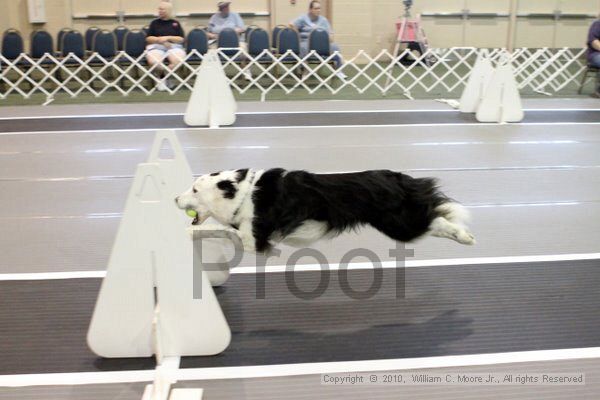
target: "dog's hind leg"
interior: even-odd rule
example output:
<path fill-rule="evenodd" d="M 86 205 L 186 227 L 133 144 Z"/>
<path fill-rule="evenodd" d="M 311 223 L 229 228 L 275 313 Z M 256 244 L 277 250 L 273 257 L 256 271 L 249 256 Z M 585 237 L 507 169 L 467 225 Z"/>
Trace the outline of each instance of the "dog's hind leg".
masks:
<path fill-rule="evenodd" d="M 475 237 L 463 226 L 449 221 L 443 217 L 437 217 L 430 223 L 430 233 L 432 236 L 450 239 L 466 245 L 475 245 Z"/>
<path fill-rule="evenodd" d="M 284 237 L 281 241 L 285 244 L 294 247 L 300 248 L 307 247 L 321 239 L 328 233 L 328 227 L 326 223 L 313 220 L 305 220 L 302 224 L 289 234 Z"/>

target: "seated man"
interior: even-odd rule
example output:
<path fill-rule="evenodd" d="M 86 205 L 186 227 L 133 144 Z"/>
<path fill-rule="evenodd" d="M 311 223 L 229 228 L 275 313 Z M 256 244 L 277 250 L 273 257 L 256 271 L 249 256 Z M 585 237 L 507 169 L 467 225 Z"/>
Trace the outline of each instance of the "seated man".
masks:
<path fill-rule="evenodd" d="M 217 39 L 219 34 L 223 29 L 228 28 L 234 29 L 240 37 L 240 47 L 246 46 L 244 42 L 243 44 L 241 35 L 245 32 L 246 28 L 242 19 L 238 13 L 232 12 L 230 10 L 230 6 L 231 2 L 227 1 L 222 1 L 217 4 L 219 11 L 220 12 L 213 14 L 209 21 L 208 32 L 208 38 L 212 40 Z"/>
<path fill-rule="evenodd" d="M 600 68 L 600 18 L 594 22 L 590 28 L 587 41 L 588 53 L 588 64 L 593 67 Z M 599 87 L 596 89 L 595 96 L 600 98 L 600 84 Z"/>
<path fill-rule="evenodd" d="M 242 34 L 245 32 L 246 28 L 240 14 L 230 11 L 230 6 L 231 2 L 227 1 L 222 1 L 217 4 L 219 12 L 214 14 L 209 20 L 208 33 L 208 37 L 211 41 L 217 39 L 220 32 L 224 29 L 229 28 L 234 29 L 240 39 L 239 46 L 241 51 L 247 51 L 247 44 L 243 41 Z M 252 76 L 249 69 L 244 69 L 242 72 L 242 76 L 247 80 L 251 80 Z M 217 48 L 216 44 L 212 43 L 210 48 Z"/>
<path fill-rule="evenodd" d="M 309 53 L 309 36 L 311 31 L 317 28 L 323 29 L 330 34 L 331 48 L 331 52 L 340 51 L 339 46 L 333 42 L 333 33 L 332 28 L 327 18 L 321 16 L 321 5 L 319 1 L 315 0 L 310 2 L 309 7 L 309 13 L 302 15 L 292 22 L 290 23 L 290 27 L 297 29 L 299 31 L 301 40 L 301 56 L 304 57 Z M 338 69 L 343 65 L 343 60 L 339 54 L 334 57 L 335 64 Z M 338 72 L 338 77 L 345 79 L 346 75 L 341 72 Z"/>
<path fill-rule="evenodd" d="M 157 65 L 154 70 L 157 74 L 164 74 L 165 70 L 163 62 L 166 56 L 169 63 L 168 68 L 173 69 L 185 58 L 186 54 L 183 48 L 184 38 L 184 32 L 179 22 L 172 18 L 173 11 L 171 2 L 161 1 L 158 10 L 159 17 L 151 22 L 146 40 L 147 44 L 147 61 L 150 66 Z M 165 82 L 164 79 L 157 85 L 157 90 L 162 91 L 166 91 L 168 86 L 172 86 L 171 82 Z"/>

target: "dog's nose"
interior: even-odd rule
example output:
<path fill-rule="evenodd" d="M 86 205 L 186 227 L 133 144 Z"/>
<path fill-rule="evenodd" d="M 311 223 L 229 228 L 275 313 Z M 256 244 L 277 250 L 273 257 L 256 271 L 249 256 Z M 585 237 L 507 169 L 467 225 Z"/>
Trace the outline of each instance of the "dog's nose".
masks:
<path fill-rule="evenodd" d="M 177 196 L 174 200 L 176 204 L 178 204 L 179 196 Z"/>

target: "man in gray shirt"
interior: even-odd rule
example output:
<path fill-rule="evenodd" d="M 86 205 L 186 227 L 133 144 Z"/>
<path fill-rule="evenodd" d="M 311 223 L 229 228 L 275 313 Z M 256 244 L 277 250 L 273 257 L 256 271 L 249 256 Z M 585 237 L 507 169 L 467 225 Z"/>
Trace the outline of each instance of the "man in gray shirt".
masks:
<path fill-rule="evenodd" d="M 227 28 L 234 29 L 240 39 L 239 47 L 241 51 L 247 52 L 247 45 L 240 36 L 245 32 L 246 28 L 240 14 L 230 11 L 230 6 L 231 2 L 227 1 L 221 1 L 217 4 L 219 12 L 214 14 L 209 20 L 208 33 L 208 38 L 213 41 L 217 39 L 222 30 Z M 252 76 L 249 68 L 242 69 L 242 76 L 247 80 L 251 80 Z M 211 43 L 210 48 L 217 48 L 217 43 Z"/>
<path fill-rule="evenodd" d="M 209 20 L 208 31 L 208 35 L 209 39 L 216 39 L 221 31 L 226 28 L 230 28 L 235 30 L 240 36 L 246 29 L 244 23 L 240 15 L 237 13 L 229 11 L 231 2 L 226 1 L 222 1 L 217 4 L 219 12 L 214 14 Z"/>
<path fill-rule="evenodd" d="M 337 44 L 333 43 L 333 31 L 331 25 L 325 16 L 321 16 L 321 5 L 319 1 L 311 1 L 309 5 L 309 12 L 300 16 L 289 25 L 298 30 L 300 34 L 301 42 L 301 56 L 304 57 L 309 53 L 309 45 L 308 40 L 311 31 L 315 29 L 322 29 L 329 33 L 331 42 L 330 47 L 332 52 L 339 52 L 340 48 Z M 338 69 L 342 66 L 343 62 L 341 55 L 338 54 L 333 58 Z M 343 78 L 345 78 L 345 74 L 339 72 L 338 75 Z"/>

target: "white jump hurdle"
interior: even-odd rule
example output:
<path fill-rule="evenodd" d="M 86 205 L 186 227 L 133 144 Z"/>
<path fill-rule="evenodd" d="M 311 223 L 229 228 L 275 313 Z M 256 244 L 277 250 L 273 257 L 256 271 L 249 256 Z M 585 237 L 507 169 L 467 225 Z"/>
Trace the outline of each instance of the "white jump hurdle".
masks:
<path fill-rule="evenodd" d="M 217 50 L 210 50 L 204 57 L 195 82 L 190 99 L 189 99 L 184 117 L 185 123 L 189 126 L 208 126 L 213 128 L 235 124 L 237 107 L 229 82 L 226 76 L 221 63 Z"/>
<path fill-rule="evenodd" d="M 89 346 L 99 356 L 110 358 L 143 357 L 156 356 L 157 364 L 154 384 L 147 386 L 143 400 L 161 400 L 200 399 L 203 391 L 196 389 L 185 389 L 170 390 L 181 356 L 205 356 L 218 354 L 229 347 L 231 332 L 211 285 L 224 283 L 228 276 L 228 271 L 211 271 L 212 277 L 205 270 L 194 271 L 192 236 L 185 230 L 190 221 L 174 204 L 175 195 L 188 188 L 192 181 L 192 174 L 180 144 L 172 131 L 157 132 L 148 163 L 138 165 L 115 241 L 90 325 L 87 338 Z M 173 159 L 161 159 L 159 155 L 164 144 L 169 144 L 174 155 Z M 194 298 L 194 284 L 200 289 L 201 298 Z"/>
<path fill-rule="evenodd" d="M 493 68 L 488 51 L 484 49 L 479 52 L 477 60 L 460 100 L 460 111 L 464 113 L 475 113 L 476 119 L 480 122 L 496 122 L 500 123 L 513 122 L 519 122 L 524 118 L 524 114 L 518 87 L 512 67 L 508 58 L 499 61 L 497 67 Z"/>

